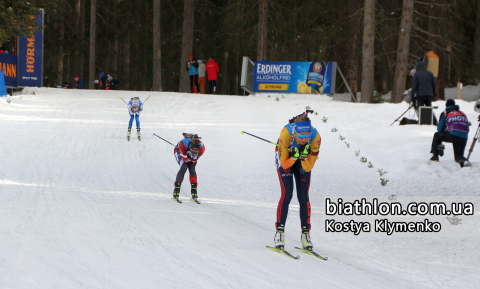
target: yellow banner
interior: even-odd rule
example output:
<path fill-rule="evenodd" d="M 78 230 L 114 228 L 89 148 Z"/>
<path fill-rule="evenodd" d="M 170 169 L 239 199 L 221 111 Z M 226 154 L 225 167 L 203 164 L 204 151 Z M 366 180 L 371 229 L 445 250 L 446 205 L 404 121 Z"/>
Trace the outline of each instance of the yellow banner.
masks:
<path fill-rule="evenodd" d="M 288 90 L 289 85 L 287 84 L 259 84 L 258 89 L 261 90 L 276 90 L 281 91 Z"/>

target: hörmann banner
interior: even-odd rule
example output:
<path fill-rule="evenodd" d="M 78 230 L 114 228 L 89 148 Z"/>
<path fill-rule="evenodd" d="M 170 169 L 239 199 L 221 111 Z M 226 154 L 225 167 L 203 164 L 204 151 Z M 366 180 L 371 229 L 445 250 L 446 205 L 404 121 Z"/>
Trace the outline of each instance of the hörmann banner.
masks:
<path fill-rule="evenodd" d="M 18 75 L 19 73 L 18 84 L 19 87 L 32 86 L 41 87 L 43 83 L 43 30 L 37 30 L 32 37 L 22 37 L 18 39 Z M 44 12 L 41 8 L 36 16 L 35 14 L 35 18 L 38 27 L 44 26 Z"/>
<path fill-rule="evenodd" d="M 0 71 L 4 71 L 5 81 L 5 85 L 8 87 L 17 87 L 17 56 L 13 55 L 5 54 L 0 54 Z"/>
<path fill-rule="evenodd" d="M 336 62 L 255 62 L 254 81 L 254 85 L 253 89 L 255 93 L 261 93 L 265 92 L 276 93 L 311 93 L 334 94 L 335 88 Z"/>

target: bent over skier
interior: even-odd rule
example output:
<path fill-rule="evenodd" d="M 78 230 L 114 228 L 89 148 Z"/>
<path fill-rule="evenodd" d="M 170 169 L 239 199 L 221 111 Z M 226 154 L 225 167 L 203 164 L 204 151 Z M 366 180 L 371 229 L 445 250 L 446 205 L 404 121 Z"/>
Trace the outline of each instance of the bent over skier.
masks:
<path fill-rule="evenodd" d="M 311 172 L 318 156 L 321 138 L 316 129 L 312 127 L 311 122 L 307 115 L 303 114 L 293 119 L 282 129 L 276 149 L 276 166 L 281 188 L 281 197 L 277 209 L 276 232 L 274 240 L 276 248 L 284 249 L 284 232 L 288 211 L 289 205 L 293 195 L 294 183 L 294 178 L 296 187 L 300 210 L 301 227 L 302 231 L 301 239 L 303 248 L 311 251 L 313 247 L 309 234 L 311 227 L 310 221 L 311 209 L 309 198 L 309 189 L 311 178 Z"/>
<path fill-rule="evenodd" d="M 175 179 L 173 197 L 178 200 L 180 191 L 180 188 L 187 170 L 188 169 L 190 177 L 191 191 L 192 198 L 195 202 L 197 199 L 197 175 L 195 169 L 197 163 L 199 159 L 203 154 L 205 150 L 205 147 L 198 136 L 198 135 L 187 134 L 183 133 L 185 138 L 178 143 L 174 150 L 174 154 L 178 164 L 179 164 L 180 168 Z"/>
<path fill-rule="evenodd" d="M 130 119 L 128 127 L 127 139 L 130 140 L 131 130 L 133 122 L 134 117 L 135 118 L 137 131 L 137 136 L 140 141 L 141 134 L 140 136 L 140 122 L 139 118 L 140 114 L 143 109 L 143 104 L 139 97 L 132 97 L 128 104 L 128 110 L 130 114 Z"/>

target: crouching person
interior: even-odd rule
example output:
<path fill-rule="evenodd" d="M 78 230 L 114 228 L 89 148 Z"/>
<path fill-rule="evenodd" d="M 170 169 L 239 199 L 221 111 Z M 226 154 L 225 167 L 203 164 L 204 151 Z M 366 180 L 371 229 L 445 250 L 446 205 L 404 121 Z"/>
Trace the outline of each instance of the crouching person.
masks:
<path fill-rule="evenodd" d="M 442 113 L 437 127 L 437 131 L 434 135 L 432 143 L 431 152 L 433 155 L 430 160 L 435 161 L 439 161 L 439 157 L 444 155 L 444 147 L 441 142 L 449 142 L 453 144 L 454 153 L 455 157 L 455 161 L 459 163 L 461 167 L 470 167 L 471 165 L 469 161 L 464 156 L 465 148 L 468 140 L 469 124 L 466 114 L 459 110 L 459 106 L 455 105 L 455 101 L 453 99 L 449 99 L 446 103 L 446 110 Z"/>

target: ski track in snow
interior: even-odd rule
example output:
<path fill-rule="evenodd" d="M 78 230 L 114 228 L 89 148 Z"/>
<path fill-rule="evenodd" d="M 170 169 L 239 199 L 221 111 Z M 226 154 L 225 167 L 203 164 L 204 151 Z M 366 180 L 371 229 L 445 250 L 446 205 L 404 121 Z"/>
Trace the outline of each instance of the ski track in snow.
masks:
<path fill-rule="evenodd" d="M 328 96 L 294 95 L 221 96 L 119 91 L 85 91 L 39 88 L 26 88 L 21 96 L 10 97 L 11 103 L 0 100 L 1 141 L 0 159 L 0 288 L 300 288 L 480 288 L 479 237 L 458 236 L 444 237 L 346 237 L 324 232 L 325 211 L 324 198 L 376 196 L 465 196 L 478 201 L 478 178 L 480 171 L 480 147 L 471 154 L 472 168 L 462 169 L 453 161 L 453 152 L 449 143 L 440 163 L 430 163 L 429 149 L 435 128 L 431 126 L 388 126 L 409 107 L 405 104 L 357 104 L 333 101 Z M 238 132 L 244 130 L 275 142 L 282 128 L 291 117 L 304 111 L 307 105 L 319 113 L 311 118 L 322 137 L 320 156 L 313 170 L 310 197 L 312 208 L 312 240 L 318 253 L 329 257 L 329 261 L 322 261 L 295 250 L 293 246 L 300 246 L 300 224 L 297 197 L 292 198 L 286 232 L 286 250 L 302 258 L 293 260 L 264 248 L 273 243 L 275 217 L 280 188 L 274 164 L 274 146 Z M 200 205 L 189 201 L 189 182 L 186 174 L 180 197 L 184 202 L 180 205 L 171 200 L 174 178 L 178 169 L 172 146 L 155 137 L 155 133 L 175 144 L 182 138 L 181 132 L 199 133 L 207 148 L 197 167 Z M 127 100 L 138 95 L 143 100 L 152 94 L 141 115 L 142 141 L 132 137 L 128 143 L 126 137 L 129 116 L 125 105 L 118 97 Z M 478 126 L 472 103 L 459 101 L 460 106 L 472 123 L 472 132 Z M 378 169 L 387 170 L 388 186 L 381 187 Z M 375 167 L 370 169 L 358 159 L 365 156 Z M 470 132 L 467 153 L 473 136 Z M 444 109 L 444 101 L 435 104 Z M 339 132 L 330 132 L 335 126 Z"/>

